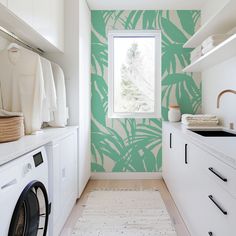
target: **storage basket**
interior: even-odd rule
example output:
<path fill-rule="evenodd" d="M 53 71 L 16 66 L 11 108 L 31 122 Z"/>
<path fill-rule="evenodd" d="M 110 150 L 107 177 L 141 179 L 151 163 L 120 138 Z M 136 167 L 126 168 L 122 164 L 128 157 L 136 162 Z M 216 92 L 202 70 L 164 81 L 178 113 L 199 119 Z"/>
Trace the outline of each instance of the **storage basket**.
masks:
<path fill-rule="evenodd" d="M 15 141 L 19 139 L 23 136 L 24 136 L 24 118 L 22 117 L 0 117 L 0 143 L 6 142 Z"/>

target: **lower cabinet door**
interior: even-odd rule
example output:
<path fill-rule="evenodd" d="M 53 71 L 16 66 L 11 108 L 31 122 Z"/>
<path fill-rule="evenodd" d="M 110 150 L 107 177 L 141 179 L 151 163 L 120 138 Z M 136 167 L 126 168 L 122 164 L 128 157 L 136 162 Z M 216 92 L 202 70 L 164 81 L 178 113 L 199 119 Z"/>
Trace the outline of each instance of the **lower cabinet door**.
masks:
<path fill-rule="evenodd" d="M 61 203 L 64 207 L 63 208 L 63 214 L 62 216 L 64 223 L 65 221 L 69 215 L 72 208 L 75 203 L 77 196 L 77 172 L 76 174 L 77 167 L 77 163 L 75 149 L 75 140 L 76 142 L 74 135 L 71 135 L 60 141 L 60 161 L 61 189 Z"/>

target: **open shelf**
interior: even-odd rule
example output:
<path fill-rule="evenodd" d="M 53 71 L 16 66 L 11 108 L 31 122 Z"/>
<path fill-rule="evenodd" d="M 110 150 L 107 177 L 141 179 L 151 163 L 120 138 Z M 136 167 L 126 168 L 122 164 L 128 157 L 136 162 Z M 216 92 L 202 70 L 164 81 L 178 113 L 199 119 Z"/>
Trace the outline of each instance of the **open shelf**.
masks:
<path fill-rule="evenodd" d="M 183 70 L 183 72 L 200 72 L 205 70 L 206 69 L 210 68 L 210 67 L 225 61 L 235 56 L 236 56 L 236 34 L 233 35 L 206 54 L 198 59 Z"/>
<path fill-rule="evenodd" d="M 235 0 L 231 0 L 214 15 L 190 38 L 185 44 L 184 47 L 187 48 L 194 48 L 198 46 L 206 39 L 210 36 L 214 34 L 217 34 L 226 33 L 236 26 L 236 2 Z"/>

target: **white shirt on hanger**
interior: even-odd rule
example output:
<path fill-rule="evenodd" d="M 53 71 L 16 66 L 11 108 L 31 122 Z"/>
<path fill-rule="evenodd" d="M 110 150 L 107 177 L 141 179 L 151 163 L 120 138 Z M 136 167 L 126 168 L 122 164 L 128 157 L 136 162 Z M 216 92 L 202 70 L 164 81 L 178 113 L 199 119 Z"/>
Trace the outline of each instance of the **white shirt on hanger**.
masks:
<path fill-rule="evenodd" d="M 42 121 L 42 112 L 43 102 L 45 98 L 44 84 L 43 75 L 40 57 L 39 55 L 20 46 L 18 50 L 5 50 L 0 53 L 0 77 L 3 109 L 14 112 L 22 112 L 24 116 L 26 134 L 30 134 L 41 129 Z"/>
<path fill-rule="evenodd" d="M 65 84 L 64 73 L 60 66 L 54 63 L 50 63 L 52 64 L 52 68 L 54 79 L 55 84 L 56 88 L 57 98 L 57 110 L 52 113 L 53 115 L 53 121 L 49 122 L 49 125 L 53 127 L 65 127 L 67 124 L 68 115 L 66 103 L 66 93 Z"/>
<path fill-rule="evenodd" d="M 44 85 L 46 98 L 43 103 L 43 107 L 42 116 L 43 122 L 47 122 L 51 121 L 51 113 L 57 109 L 57 101 L 56 90 L 53 75 L 51 63 L 50 61 L 42 57 L 41 58 L 42 69 L 43 71 Z"/>

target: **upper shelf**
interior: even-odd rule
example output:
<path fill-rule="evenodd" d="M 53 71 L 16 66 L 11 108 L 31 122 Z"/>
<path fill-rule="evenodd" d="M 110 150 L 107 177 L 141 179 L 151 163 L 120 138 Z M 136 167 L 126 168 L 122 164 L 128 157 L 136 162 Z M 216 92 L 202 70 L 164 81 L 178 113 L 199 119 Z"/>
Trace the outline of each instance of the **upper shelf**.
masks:
<path fill-rule="evenodd" d="M 208 20 L 184 45 L 185 48 L 194 48 L 200 45 L 205 39 L 214 34 L 226 33 L 236 26 L 236 11 L 235 13 L 236 7 L 236 1 L 234 0 L 230 0 L 227 4 Z"/>
<path fill-rule="evenodd" d="M 210 67 L 225 61 L 235 56 L 236 56 L 236 34 L 235 34 L 223 42 L 206 54 L 188 66 L 182 71 L 185 72 L 200 72 L 205 70 L 206 69 L 210 68 Z"/>

